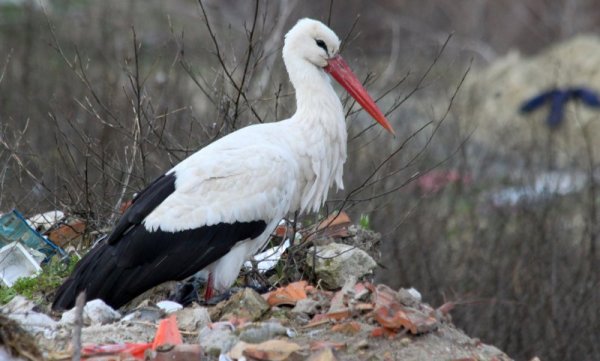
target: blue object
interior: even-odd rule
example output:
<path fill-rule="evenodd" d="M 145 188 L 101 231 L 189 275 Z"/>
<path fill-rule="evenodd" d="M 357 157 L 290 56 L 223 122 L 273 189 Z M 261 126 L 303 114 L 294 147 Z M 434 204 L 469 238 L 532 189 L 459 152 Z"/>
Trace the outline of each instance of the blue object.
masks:
<path fill-rule="evenodd" d="M 67 254 L 62 249 L 51 241 L 44 237 L 27 223 L 24 217 L 14 208 L 12 211 L 0 217 L 0 247 L 16 241 L 30 248 L 41 252 L 46 255 L 46 259 L 47 259 L 56 253 L 63 255 Z"/>
<path fill-rule="evenodd" d="M 600 108 L 600 97 L 596 91 L 583 87 L 572 87 L 564 89 L 551 89 L 541 93 L 529 99 L 521 104 L 520 111 L 524 113 L 529 113 L 539 108 L 549 102 L 550 104 L 550 111 L 546 120 L 546 123 L 552 128 L 556 127 L 564 120 L 564 108 L 568 100 L 579 100 L 584 104 L 590 107 Z"/>

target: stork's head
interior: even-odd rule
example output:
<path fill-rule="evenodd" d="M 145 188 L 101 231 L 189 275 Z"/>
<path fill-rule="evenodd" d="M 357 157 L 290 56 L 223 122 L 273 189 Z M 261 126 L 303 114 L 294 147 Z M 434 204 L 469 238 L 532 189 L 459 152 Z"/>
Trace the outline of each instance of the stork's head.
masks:
<path fill-rule="evenodd" d="M 284 58 L 291 56 L 297 56 L 319 67 L 323 68 L 327 66 L 328 60 L 334 57 L 339 52 L 340 41 L 336 34 L 324 24 L 315 20 L 304 18 L 299 21 L 285 36 L 285 44 L 283 50 Z"/>
<path fill-rule="evenodd" d="M 313 19 L 303 18 L 286 34 L 283 50 L 283 58 L 289 70 L 289 63 L 300 61 L 308 63 L 329 73 L 336 81 L 342 85 L 355 100 L 378 122 L 386 129 L 394 135 L 394 132 L 390 124 L 349 67 L 339 54 L 340 40 L 332 30 L 322 23 Z"/>

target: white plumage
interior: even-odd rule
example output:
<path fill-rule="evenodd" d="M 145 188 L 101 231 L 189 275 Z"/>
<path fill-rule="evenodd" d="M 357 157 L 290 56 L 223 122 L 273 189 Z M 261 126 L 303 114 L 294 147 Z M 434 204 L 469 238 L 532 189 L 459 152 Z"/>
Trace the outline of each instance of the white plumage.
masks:
<path fill-rule="evenodd" d="M 118 306 L 128 296 L 115 299 L 93 289 L 104 288 L 81 268 L 93 268 L 104 257 L 117 257 L 116 266 L 123 272 L 117 277 L 103 276 L 113 282 L 134 282 L 128 274 L 143 275 L 143 266 L 153 272 L 168 272 L 168 276 L 133 287 L 136 293 L 149 284 L 176 277 L 187 276 L 202 269 L 212 274 L 212 286 L 219 291 L 227 289 L 235 280 L 244 261 L 259 250 L 282 218 L 292 211 L 318 211 L 327 198 L 330 187 L 335 183 L 338 189 L 343 189 L 342 173 L 346 155 L 347 136 L 343 108 L 326 72 L 330 73 L 387 129 L 392 131 L 390 126 L 356 79 L 337 54 L 340 42 L 335 33 L 318 21 L 303 18 L 286 34 L 283 57 L 291 82 L 296 90 L 297 112 L 290 118 L 279 122 L 249 126 L 226 136 L 202 149 L 180 163 L 152 184 L 135 199 L 131 210 L 123 216 L 105 247 L 114 247 L 110 250 L 96 252 L 97 261 L 85 261 L 59 291 L 54 307 L 61 308 L 71 305 L 72 292 L 83 289 Z M 196 247 L 197 256 L 204 260 L 185 272 L 170 269 L 178 264 L 172 258 L 185 254 L 182 244 L 190 245 L 194 237 L 202 238 L 202 247 Z M 158 243 L 160 251 L 137 249 L 151 243 L 137 238 L 156 238 L 156 242 L 173 242 L 177 244 L 170 248 Z M 132 257 L 128 252 L 155 252 L 148 256 Z"/>

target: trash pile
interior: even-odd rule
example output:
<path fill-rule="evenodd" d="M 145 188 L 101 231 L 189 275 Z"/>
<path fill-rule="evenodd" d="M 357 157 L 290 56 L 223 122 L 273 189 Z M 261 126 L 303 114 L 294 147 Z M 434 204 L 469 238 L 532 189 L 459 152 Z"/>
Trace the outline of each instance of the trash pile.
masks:
<path fill-rule="evenodd" d="M 81 344 L 78 351 L 88 360 L 101 361 L 116 360 L 286 360 L 418 360 L 437 359 L 460 360 L 511 360 L 498 349 L 466 336 L 449 322 L 448 305 L 435 309 L 421 301 L 421 295 L 414 289 L 393 290 L 385 285 L 374 285 L 368 282 L 348 281 L 340 291 L 327 290 L 299 281 L 261 295 L 250 288 L 244 288 L 228 299 L 214 306 L 204 307 L 197 304 L 185 308 L 170 301 L 155 303 L 143 302 L 123 316 L 99 300 L 90 301 L 81 309 Z M 76 348 L 71 341 L 76 330 L 77 309 L 65 312 L 59 321 L 35 310 L 35 305 L 21 297 L 15 297 L 11 302 L 0 309 L 0 317 L 9 317 L 34 337 L 39 349 L 35 351 L 49 360 L 65 360 L 71 358 Z"/>
<path fill-rule="evenodd" d="M 54 255 L 65 255 L 64 251 L 54 240 L 59 239 L 57 230 L 50 226 L 57 223 L 65 216 L 62 212 L 55 211 L 37 215 L 29 219 L 25 219 L 17 210 L 13 210 L 0 216 L 0 281 L 4 286 L 11 287 L 17 279 L 24 277 L 32 277 L 41 271 L 41 264 L 48 261 Z M 44 235 L 39 232 L 49 232 L 49 235 Z"/>
<path fill-rule="evenodd" d="M 303 232 L 296 233 L 283 225 L 276 232 L 281 244 L 256 256 L 245 266 L 267 277 L 273 277 L 293 246 L 290 235 L 302 245 L 310 239 L 303 256 L 305 264 L 314 269 L 314 283 L 303 280 L 293 282 L 260 294 L 252 288 L 240 288 L 228 298 L 214 305 L 192 304 L 186 307 L 170 300 L 145 298 L 118 310 L 113 309 L 100 300 L 92 300 L 60 315 L 42 312 L 47 309 L 18 295 L 0 309 L 0 355 L 7 355 L 20 360 L 69 360 L 75 355 L 93 361 L 152 360 L 217 360 L 221 361 L 288 360 L 332 361 L 337 360 L 421 360 L 436 359 L 459 360 L 511 360 L 504 353 L 475 339 L 471 339 L 451 324 L 449 314 L 451 303 L 435 308 L 423 303 L 419 292 L 413 288 L 394 290 L 383 284 L 375 285 L 368 280 L 377 264 L 380 235 L 354 227 L 345 213 L 335 215 Z M 29 336 L 7 338 L 8 328 L 19 330 Z"/>

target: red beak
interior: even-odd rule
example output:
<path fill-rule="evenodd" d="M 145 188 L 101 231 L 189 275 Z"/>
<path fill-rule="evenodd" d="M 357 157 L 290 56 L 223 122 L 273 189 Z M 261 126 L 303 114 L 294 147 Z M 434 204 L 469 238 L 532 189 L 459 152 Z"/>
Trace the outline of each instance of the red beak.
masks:
<path fill-rule="evenodd" d="M 387 130 L 394 135 L 396 135 L 391 125 L 357 78 L 342 57 L 338 55 L 328 60 L 328 64 L 324 68 L 325 71 L 332 75 L 335 80 L 346 89 L 351 96 L 380 124 Z"/>

